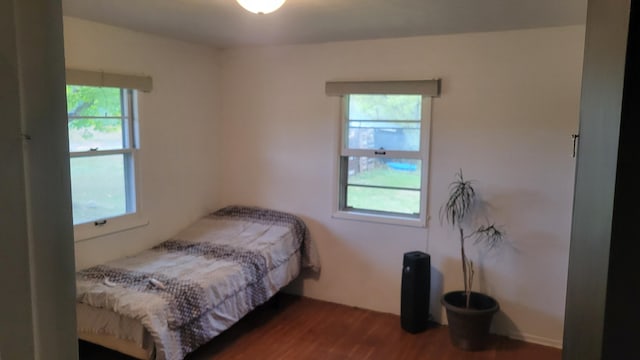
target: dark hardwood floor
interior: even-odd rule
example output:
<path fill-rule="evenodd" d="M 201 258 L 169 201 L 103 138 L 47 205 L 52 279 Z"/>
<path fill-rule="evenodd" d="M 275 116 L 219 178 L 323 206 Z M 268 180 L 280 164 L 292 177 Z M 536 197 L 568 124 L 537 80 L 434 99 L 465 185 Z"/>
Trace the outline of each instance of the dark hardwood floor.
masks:
<path fill-rule="evenodd" d="M 495 336 L 491 348 L 477 352 L 463 352 L 450 345 L 447 327 L 435 326 L 420 334 L 411 334 L 401 330 L 399 316 L 380 313 L 304 298 L 282 295 L 277 304 L 269 304 L 256 310 L 213 340 L 188 356 L 186 360 L 218 360 L 237 359 L 286 360 L 316 359 L 320 360 L 357 359 L 392 359 L 453 360 L 457 359 L 472 360 L 545 360 L 561 359 L 561 350 Z M 80 342 L 80 358 L 90 360 L 122 360 L 131 358 L 94 345 Z"/>

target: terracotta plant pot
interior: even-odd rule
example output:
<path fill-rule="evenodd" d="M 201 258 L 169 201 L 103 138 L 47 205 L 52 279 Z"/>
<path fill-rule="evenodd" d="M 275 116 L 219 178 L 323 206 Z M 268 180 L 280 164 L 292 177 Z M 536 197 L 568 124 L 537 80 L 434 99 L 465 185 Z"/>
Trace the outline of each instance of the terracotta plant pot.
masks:
<path fill-rule="evenodd" d="M 449 326 L 451 340 L 454 346 L 463 350 L 472 351 L 485 349 L 490 343 L 489 332 L 493 316 L 499 309 L 499 305 L 497 301 L 491 297 L 480 293 L 472 292 L 470 298 L 470 307 L 466 309 L 466 297 L 464 291 L 453 291 L 443 295 L 441 302 L 446 308 Z"/>

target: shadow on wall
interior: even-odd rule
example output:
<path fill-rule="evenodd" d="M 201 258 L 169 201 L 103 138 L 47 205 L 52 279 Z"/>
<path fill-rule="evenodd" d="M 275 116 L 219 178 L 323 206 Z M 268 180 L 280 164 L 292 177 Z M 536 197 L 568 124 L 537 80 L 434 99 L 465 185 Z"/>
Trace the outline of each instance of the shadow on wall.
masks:
<path fill-rule="evenodd" d="M 443 324 L 443 307 L 440 302 L 440 300 L 443 294 L 443 273 L 436 268 L 432 266 L 431 269 L 431 278 L 430 301 L 430 311 L 431 319 L 434 321 Z"/>
<path fill-rule="evenodd" d="M 521 331 L 509 316 L 505 312 L 501 310 L 494 316 L 490 332 L 498 334 L 507 336 L 518 339 L 524 339 L 524 336 Z M 500 306 L 505 306 L 502 302 Z"/>
<path fill-rule="evenodd" d="M 320 270 L 316 271 L 306 268 L 302 268 L 300 275 L 284 288 L 283 291 L 290 294 L 299 295 L 304 295 L 304 288 L 305 280 L 311 280 L 316 281 L 320 280 L 321 275 L 324 263 L 320 251 L 317 240 L 319 238 L 326 238 L 327 231 L 325 227 L 322 226 L 314 221 L 304 217 L 303 220 L 307 226 L 309 231 L 308 236 L 310 236 L 312 242 L 315 242 L 314 245 L 319 256 L 320 266 Z"/>
<path fill-rule="evenodd" d="M 320 275 L 305 271 L 283 290 L 288 293 L 298 295 L 303 295 L 325 301 L 333 302 L 386 313 L 400 314 L 401 286 L 403 253 L 410 250 L 402 246 L 379 247 L 381 242 L 371 241 L 365 241 L 354 236 L 364 231 L 356 228 L 355 234 L 348 232 L 354 228 L 351 223 L 340 224 L 347 229 L 343 235 L 334 232 L 315 220 L 304 217 L 305 221 L 318 248 L 322 269 Z"/>
<path fill-rule="evenodd" d="M 298 295 L 304 295 L 304 286 L 305 280 L 311 279 L 312 280 L 317 281 L 320 279 L 321 269 L 319 273 L 310 269 L 306 268 L 301 271 L 300 275 L 289 284 L 283 288 L 283 291 L 289 294 Z"/>
<path fill-rule="evenodd" d="M 563 326 L 563 319 L 548 313 L 541 309 L 532 308 L 516 301 L 511 301 L 505 296 L 497 296 L 497 291 L 485 280 L 489 278 L 496 279 L 500 277 L 488 269 L 482 269 L 482 265 L 478 263 L 479 270 L 476 274 L 476 279 L 472 290 L 481 292 L 496 298 L 500 305 L 500 310 L 495 316 L 492 323 L 491 332 L 496 334 L 510 337 L 516 339 L 556 347 L 561 347 L 561 330 Z M 449 286 L 448 291 L 462 290 L 463 284 L 460 261 L 456 258 L 446 258 L 443 263 L 442 271 L 447 274 Z M 437 302 L 431 306 L 433 312 L 434 320 L 443 324 L 448 322 L 446 315 L 440 304 L 440 297 L 442 293 L 442 284 L 440 288 L 432 287 L 432 301 Z M 542 329 L 536 334 L 525 333 L 517 326 L 516 321 L 521 324 L 525 322 L 532 328 Z M 432 282 L 436 276 L 440 276 L 440 285 L 444 282 L 442 273 L 435 274 L 436 269 L 432 269 Z M 555 333 L 560 330 L 560 334 Z"/>
<path fill-rule="evenodd" d="M 512 338 L 554 347 L 558 348 L 562 348 L 562 334 L 549 334 L 539 335 L 523 333 L 505 311 L 501 311 L 495 315 L 491 331 L 499 335 L 504 335 Z M 529 321 L 534 321 L 540 324 L 545 324 L 547 328 L 554 329 L 563 329 L 563 319 L 555 317 L 541 311 L 530 308 L 517 303 L 502 301 L 500 306 L 506 309 L 511 313 L 527 314 Z"/>

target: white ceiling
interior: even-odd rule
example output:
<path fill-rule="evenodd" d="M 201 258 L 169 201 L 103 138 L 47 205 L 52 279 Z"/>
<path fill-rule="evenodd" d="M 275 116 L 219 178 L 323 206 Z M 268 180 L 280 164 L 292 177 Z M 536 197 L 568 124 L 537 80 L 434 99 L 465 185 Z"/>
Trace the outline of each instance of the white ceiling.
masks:
<path fill-rule="evenodd" d="M 62 0 L 64 15 L 71 16 L 188 41 L 206 44 L 221 48 L 255 45 L 307 43 L 455 33 L 493 31 L 579 24 L 585 24 L 587 0 L 287 0 L 281 9 L 271 14 L 263 15 L 252 14 L 240 7 L 235 0 Z"/>

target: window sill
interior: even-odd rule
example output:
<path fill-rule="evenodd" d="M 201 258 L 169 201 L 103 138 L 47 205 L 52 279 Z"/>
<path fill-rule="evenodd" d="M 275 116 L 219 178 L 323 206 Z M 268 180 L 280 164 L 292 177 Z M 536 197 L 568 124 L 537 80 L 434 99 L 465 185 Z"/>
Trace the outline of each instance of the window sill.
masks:
<path fill-rule="evenodd" d="M 107 219 L 107 222 L 103 225 L 96 225 L 92 222 L 80 224 L 74 226 L 74 241 L 78 242 L 87 240 L 112 234 L 129 230 L 145 226 L 149 224 L 149 220 L 146 218 L 138 214 L 131 214 Z"/>
<path fill-rule="evenodd" d="M 413 227 L 426 227 L 426 219 L 420 218 L 409 218 L 397 216 L 374 214 L 352 211 L 337 211 L 331 216 L 336 219 L 357 221 L 393 225 Z"/>

